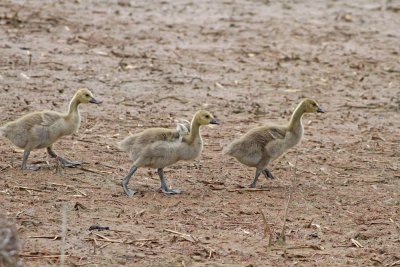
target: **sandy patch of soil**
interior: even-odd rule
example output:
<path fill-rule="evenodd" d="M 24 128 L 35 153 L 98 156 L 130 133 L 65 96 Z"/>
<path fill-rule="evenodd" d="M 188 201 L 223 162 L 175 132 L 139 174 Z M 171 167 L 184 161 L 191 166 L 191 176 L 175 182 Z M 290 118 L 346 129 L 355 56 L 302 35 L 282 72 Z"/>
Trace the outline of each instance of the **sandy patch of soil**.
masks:
<path fill-rule="evenodd" d="M 29 162 L 42 167 L 38 172 L 20 171 L 22 152 L 14 149 L 6 139 L 0 138 L 0 188 L 1 212 L 15 220 L 23 244 L 21 257 L 27 266 L 48 266 L 58 264 L 61 245 L 61 229 L 61 206 L 67 204 L 66 262 L 70 265 L 188 266 L 221 265 L 342 265 L 355 266 L 400 264 L 400 175 L 399 169 L 400 115 L 399 6 L 389 0 L 385 11 L 381 11 L 381 1 L 282 1 L 1 1 L 0 10 L 0 125 L 27 112 L 44 109 L 65 110 L 76 88 L 87 87 L 102 104 L 81 106 L 82 122 L 79 132 L 56 143 L 54 149 L 66 158 L 85 161 L 82 167 L 64 169 L 63 174 L 55 174 L 56 164 L 42 149 L 32 153 Z M 190 162 L 180 162 L 164 170 L 168 185 L 184 190 L 182 195 L 165 195 L 159 192 L 159 180 L 155 170 L 139 169 L 129 184 L 140 192 L 131 200 L 123 193 L 120 183 L 132 164 L 127 156 L 116 148 L 116 143 L 129 134 L 153 126 L 174 127 L 177 118 L 190 118 L 198 109 L 208 109 L 222 124 L 203 128 L 204 150 L 199 158 Z M 223 147 L 250 128 L 268 121 L 279 123 L 286 121 L 302 97 L 315 97 L 327 113 L 304 116 L 305 134 L 303 143 L 272 164 L 271 170 L 278 179 L 270 181 L 260 179 L 259 185 L 264 191 L 242 191 L 252 180 L 254 171 L 221 154 Z M 269 235 L 274 244 L 281 230 L 284 210 L 298 151 L 297 185 L 288 215 L 285 246 L 269 245 Z M 260 209 L 272 228 L 264 239 L 264 223 Z M 111 227 L 105 231 L 88 231 L 93 224 Z"/>

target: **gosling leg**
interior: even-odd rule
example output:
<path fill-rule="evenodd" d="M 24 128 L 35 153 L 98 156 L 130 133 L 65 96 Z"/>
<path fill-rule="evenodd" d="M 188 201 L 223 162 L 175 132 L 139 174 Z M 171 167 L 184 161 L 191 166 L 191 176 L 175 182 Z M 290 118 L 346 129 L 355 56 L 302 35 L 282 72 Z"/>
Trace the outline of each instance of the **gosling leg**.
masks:
<path fill-rule="evenodd" d="M 271 179 L 275 179 L 275 178 L 270 171 L 266 168 L 266 170 L 265 168 L 262 172 L 267 179 L 270 178 Z"/>
<path fill-rule="evenodd" d="M 69 167 L 77 165 L 80 165 L 84 162 L 80 161 L 72 161 L 72 162 L 65 159 L 59 156 L 53 151 L 52 147 L 47 147 L 47 151 L 50 156 L 54 158 L 58 158 L 58 159 L 64 166 Z"/>
<path fill-rule="evenodd" d="M 164 177 L 164 172 L 162 168 L 158 168 L 158 172 L 161 182 L 161 188 L 163 193 L 170 194 L 180 194 L 181 192 L 181 190 L 177 189 L 172 189 L 168 188 L 165 182 Z"/>
<path fill-rule="evenodd" d="M 137 191 L 130 190 L 127 186 L 131 177 L 133 174 L 137 169 L 137 167 L 133 165 L 132 166 L 129 171 L 127 175 L 122 182 L 122 186 L 125 193 L 131 198 L 132 198 Z"/>
<path fill-rule="evenodd" d="M 257 167 L 256 172 L 253 182 L 248 186 L 251 188 L 255 188 L 256 186 L 256 184 L 260 175 L 262 171 L 262 170 L 258 168 Z"/>
<path fill-rule="evenodd" d="M 39 169 L 41 167 L 35 167 L 33 166 L 29 167 L 25 166 L 27 165 L 27 160 L 29 156 L 30 152 L 31 151 L 24 150 L 23 160 L 22 165 L 22 170 L 31 170 L 35 171 Z"/>

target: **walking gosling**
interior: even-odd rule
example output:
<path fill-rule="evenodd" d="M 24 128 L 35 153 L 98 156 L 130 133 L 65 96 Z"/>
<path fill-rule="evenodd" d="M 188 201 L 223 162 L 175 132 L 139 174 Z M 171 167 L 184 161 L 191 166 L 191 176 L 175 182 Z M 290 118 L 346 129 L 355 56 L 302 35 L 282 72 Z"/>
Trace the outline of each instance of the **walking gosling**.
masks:
<path fill-rule="evenodd" d="M 120 149 L 122 144 L 126 147 L 132 147 L 137 144 L 141 144 L 136 147 L 140 149 L 144 146 L 152 143 L 157 141 L 178 142 L 182 141 L 183 136 L 188 135 L 189 131 L 182 123 L 178 123 L 176 129 L 156 128 L 150 128 L 136 134 L 134 134 L 124 139 L 119 145 Z M 126 150 L 121 149 L 124 151 Z"/>
<path fill-rule="evenodd" d="M 184 125 L 180 123 L 178 123 L 176 129 L 176 133 L 171 135 L 171 141 L 180 142 L 182 141 L 183 137 L 189 134 L 189 132 L 188 128 Z"/>
<path fill-rule="evenodd" d="M 152 128 L 128 137 L 119 144 L 119 148 L 123 151 L 127 152 L 133 162 L 129 172 L 122 182 L 122 186 L 125 192 L 129 197 L 133 197 L 136 191 L 130 190 L 127 186 L 132 175 L 140 167 L 146 167 L 157 168 L 161 183 L 161 188 L 163 193 L 174 194 L 179 194 L 182 190 L 168 188 L 165 182 L 163 168 L 173 164 L 180 160 L 192 160 L 199 156 L 203 147 L 203 142 L 200 133 L 200 125 L 219 124 L 208 111 L 198 111 L 194 116 L 191 125 L 190 134 L 183 137 L 181 142 L 170 142 L 163 138 L 163 134 L 169 132 L 169 129 L 157 128 Z M 157 140 L 155 136 L 162 137 Z"/>
<path fill-rule="evenodd" d="M 51 157 L 56 158 L 65 166 L 70 166 L 82 164 L 82 161 L 77 161 L 71 162 L 57 155 L 53 150 L 53 143 L 63 136 L 75 133 L 79 127 L 81 119 L 78 107 L 80 103 L 93 103 L 98 104 L 89 90 L 85 89 L 81 89 L 76 92 L 70 103 L 68 112 L 64 114 L 59 112 L 46 110 L 44 111 L 30 113 L 23 116 L 14 121 L 8 123 L 0 128 L 0 135 L 1 135 L 7 138 L 16 146 L 24 150 L 22 166 L 22 170 L 38 170 L 40 167 L 27 167 L 27 160 L 30 153 L 33 149 L 47 148 L 47 151 Z"/>
<path fill-rule="evenodd" d="M 254 188 L 261 173 L 267 178 L 274 179 L 273 175 L 266 167 L 268 164 L 276 159 L 300 142 L 303 136 L 304 129 L 301 120 L 302 116 L 306 113 L 324 113 L 315 100 L 306 98 L 307 99 L 302 100 L 293 113 L 290 122 L 285 125 L 279 125 L 267 124 L 263 126 L 253 128 L 240 138 L 234 141 L 225 148 L 223 153 L 234 157 L 240 162 L 250 167 L 256 167 L 256 172 L 253 182 L 248 186 Z"/>

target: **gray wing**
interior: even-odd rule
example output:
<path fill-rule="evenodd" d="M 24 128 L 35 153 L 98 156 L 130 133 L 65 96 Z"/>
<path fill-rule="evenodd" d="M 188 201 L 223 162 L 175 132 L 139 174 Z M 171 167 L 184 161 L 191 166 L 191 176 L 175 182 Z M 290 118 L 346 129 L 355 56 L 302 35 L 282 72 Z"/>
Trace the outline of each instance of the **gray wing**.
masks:
<path fill-rule="evenodd" d="M 273 127 L 275 126 L 268 128 L 268 132 L 272 139 L 284 139 L 286 135 L 286 131 L 279 127 Z"/>
<path fill-rule="evenodd" d="M 40 125 L 45 126 L 49 126 L 53 124 L 62 117 L 61 116 L 59 113 L 50 111 L 46 111 L 42 113 L 41 114 L 42 123 L 41 121 Z"/>
<path fill-rule="evenodd" d="M 190 134 L 191 126 L 191 122 L 187 121 L 189 120 L 183 120 L 183 119 L 178 122 L 182 124 L 187 128 L 187 129 Z"/>
<path fill-rule="evenodd" d="M 259 127 L 256 127 L 249 131 L 246 135 L 242 137 L 242 140 L 246 140 L 245 143 L 256 143 L 262 146 L 263 147 L 264 146 L 268 143 L 272 141 L 285 138 L 286 132 L 284 129 L 278 126 L 263 126 Z"/>

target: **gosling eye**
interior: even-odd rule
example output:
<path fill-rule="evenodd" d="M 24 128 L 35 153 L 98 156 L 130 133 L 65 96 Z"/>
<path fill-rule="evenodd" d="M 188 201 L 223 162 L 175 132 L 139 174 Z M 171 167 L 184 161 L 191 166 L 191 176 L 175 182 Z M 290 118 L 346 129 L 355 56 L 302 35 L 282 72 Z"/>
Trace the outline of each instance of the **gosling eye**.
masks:
<path fill-rule="evenodd" d="M 206 117 L 207 119 L 211 117 L 209 115 L 205 115 L 205 119 Z"/>
<path fill-rule="evenodd" d="M 89 94 L 84 95 L 87 97 L 89 97 Z"/>
<path fill-rule="evenodd" d="M 311 104 L 315 107 L 317 107 L 317 104 L 315 103 Z"/>

